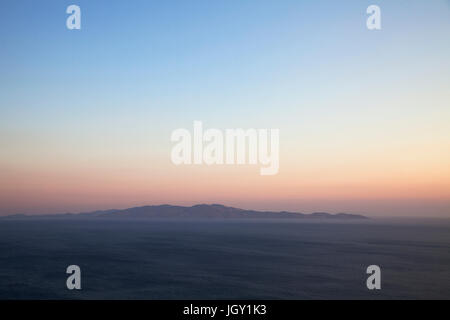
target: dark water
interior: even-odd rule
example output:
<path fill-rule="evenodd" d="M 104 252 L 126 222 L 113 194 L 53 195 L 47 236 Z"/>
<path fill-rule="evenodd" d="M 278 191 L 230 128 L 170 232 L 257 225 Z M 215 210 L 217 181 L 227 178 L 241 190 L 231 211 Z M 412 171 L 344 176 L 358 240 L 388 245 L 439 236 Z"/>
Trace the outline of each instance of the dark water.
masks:
<path fill-rule="evenodd" d="M 431 298 L 450 299 L 450 223 L 425 224 L 403 223 L 314 223 L 278 221 L 200 222 L 110 221 L 34 221 L 0 221 L 0 299 L 244 299 L 370 299 L 387 298 L 402 299 Z M 80 265 L 82 272 L 82 291 L 66 290 L 66 267 L 73 264 Z M 369 291 L 366 287 L 366 267 L 373 264 L 380 265 L 382 272 L 380 291 Z"/>

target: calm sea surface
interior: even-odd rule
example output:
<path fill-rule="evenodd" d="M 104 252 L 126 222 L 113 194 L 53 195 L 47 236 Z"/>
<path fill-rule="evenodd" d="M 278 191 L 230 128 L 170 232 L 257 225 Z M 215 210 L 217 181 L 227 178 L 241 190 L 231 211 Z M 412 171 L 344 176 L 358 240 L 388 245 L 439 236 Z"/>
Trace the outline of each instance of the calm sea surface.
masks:
<path fill-rule="evenodd" d="M 433 222 L 375 221 L 360 223 L 314 223 L 291 221 L 197 221 L 172 222 L 154 221 L 38 220 L 10 221 L 2 220 L 0 224 L 0 299 L 347 299 L 418 299 L 450 299 L 450 222 L 445 220 Z M 66 290 L 66 267 L 73 264 L 80 265 L 82 272 L 82 291 Z M 382 290 L 370 292 L 366 287 L 366 267 L 373 264 L 380 265 Z"/>

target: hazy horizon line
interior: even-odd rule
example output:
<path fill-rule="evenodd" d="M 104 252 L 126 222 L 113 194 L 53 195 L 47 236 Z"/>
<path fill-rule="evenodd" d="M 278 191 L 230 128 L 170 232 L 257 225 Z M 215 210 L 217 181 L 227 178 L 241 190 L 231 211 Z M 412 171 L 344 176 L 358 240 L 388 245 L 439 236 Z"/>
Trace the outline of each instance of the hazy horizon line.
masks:
<path fill-rule="evenodd" d="M 21 216 L 53 216 L 69 214 L 76 215 L 97 212 L 118 210 L 119 211 L 135 208 L 148 207 L 169 206 L 184 207 L 186 208 L 203 205 L 211 206 L 216 205 L 243 210 L 265 212 L 286 212 L 302 214 L 324 213 L 335 214 L 343 213 L 361 215 L 371 219 L 381 220 L 386 219 L 415 219 L 420 220 L 437 219 L 441 219 L 445 220 L 450 219 L 450 216 L 434 216 L 412 215 L 408 216 L 402 215 L 379 215 L 367 214 L 363 212 L 343 211 L 318 210 L 310 211 L 294 210 L 272 209 L 259 209 L 247 208 L 244 206 L 238 206 L 228 205 L 221 203 L 210 203 L 205 202 L 201 203 L 196 203 L 189 205 L 185 204 L 155 203 L 150 204 L 118 206 L 114 208 L 97 209 L 77 211 L 45 212 L 26 212 L 16 213 L 0 214 L 0 218 L 4 217 Z"/>

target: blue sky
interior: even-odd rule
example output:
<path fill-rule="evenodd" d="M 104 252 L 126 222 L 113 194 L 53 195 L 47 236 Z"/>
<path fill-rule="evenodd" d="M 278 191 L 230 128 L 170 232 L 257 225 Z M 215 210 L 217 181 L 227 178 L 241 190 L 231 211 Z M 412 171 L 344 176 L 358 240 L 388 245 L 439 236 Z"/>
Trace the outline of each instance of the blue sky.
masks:
<path fill-rule="evenodd" d="M 65 111 L 87 109 L 93 118 L 107 112 L 119 115 L 133 110 L 177 118 L 201 116 L 221 119 L 229 116 L 233 119 L 264 110 L 272 117 L 279 102 L 284 100 L 315 99 L 324 92 L 333 95 L 362 86 L 380 86 L 379 82 L 398 81 L 403 75 L 406 80 L 411 67 L 423 69 L 448 58 L 449 4 L 442 1 L 381 1 L 383 31 L 370 33 L 365 27 L 365 9 L 371 1 L 99 1 L 2 1 L 1 36 L 4 48 L 0 54 L 2 63 L 3 110 L 13 115 L 27 103 L 27 111 L 50 121 L 63 103 Z M 82 8 L 82 31 L 68 31 L 65 26 L 65 8 L 74 2 Z"/>

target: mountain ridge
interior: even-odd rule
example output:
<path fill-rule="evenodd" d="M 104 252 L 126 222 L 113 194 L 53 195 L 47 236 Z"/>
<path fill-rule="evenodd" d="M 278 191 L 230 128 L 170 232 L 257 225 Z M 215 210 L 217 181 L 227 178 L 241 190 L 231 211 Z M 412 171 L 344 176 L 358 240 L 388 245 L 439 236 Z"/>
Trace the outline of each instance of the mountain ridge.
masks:
<path fill-rule="evenodd" d="M 1 217 L 3 219 L 49 218 L 57 219 L 70 218 L 93 218 L 100 219 L 104 218 L 121 219 L 213 219 L 246 219 L 289 218 L 293 219 L 342 220 L 369 219 L 368 217 L 357 214 L 339 213 L 333 214 L 325 212 L 315 212 L 308 214 L 298 212 L 280 211 L 266 211 L 250 210 L 231 207 L 219 204 L 199 204 L 191 206 L 180 206 L 165 204 L 160 205 L 150 205 L 120 209 L 100 210 L 88 212 L 33 215 L 20 214 Z"/>

